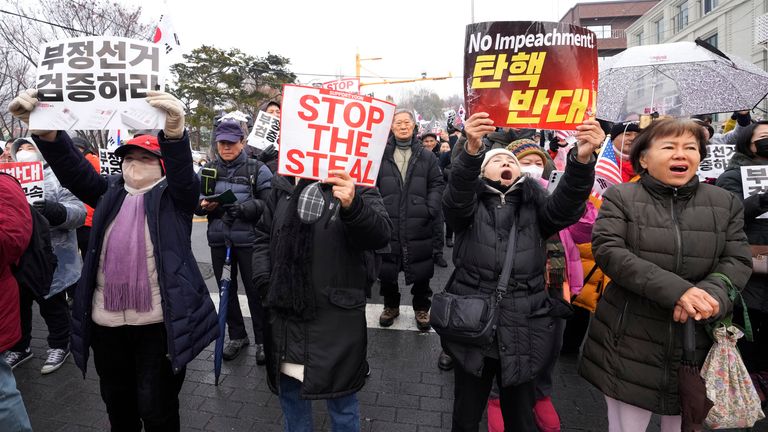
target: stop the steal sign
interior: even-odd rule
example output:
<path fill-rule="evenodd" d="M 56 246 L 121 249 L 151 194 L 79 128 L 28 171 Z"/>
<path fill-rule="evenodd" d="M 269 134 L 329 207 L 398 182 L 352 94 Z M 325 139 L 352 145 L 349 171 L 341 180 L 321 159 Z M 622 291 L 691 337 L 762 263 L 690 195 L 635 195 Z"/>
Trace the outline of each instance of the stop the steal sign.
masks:
<path fill-rule="evenodd" d="M 396 106 L 388 102 L 361 95 L 320 88 L 291 85 L 284 85 L 281 118 L 281 145 L 278 164 L 278 174 L 320 180 L 326 179 L 330 170 L 343 170 L 350 174 L 356 185 L 375 186 L 376 181 Z"/>

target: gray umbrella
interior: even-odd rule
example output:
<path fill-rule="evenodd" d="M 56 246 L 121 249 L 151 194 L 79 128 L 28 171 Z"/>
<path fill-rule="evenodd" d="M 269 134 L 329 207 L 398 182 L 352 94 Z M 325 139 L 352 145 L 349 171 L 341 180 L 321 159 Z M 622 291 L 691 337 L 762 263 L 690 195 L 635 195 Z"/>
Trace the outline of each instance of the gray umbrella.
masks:
<path fill-rule="evenodd" d="M 698 41 L 631 47 L 614 57 L 607 59 L 599 74 L 597 118 L 609 121 L 622 121 L 638 114 L 649 114 L 655 112 L 663 115 L 684 116 L 709 113 L 729 112 L 754 108 L 768 93 L 768 73 L 748 62 L 721 52 L 704 42 Z"/>

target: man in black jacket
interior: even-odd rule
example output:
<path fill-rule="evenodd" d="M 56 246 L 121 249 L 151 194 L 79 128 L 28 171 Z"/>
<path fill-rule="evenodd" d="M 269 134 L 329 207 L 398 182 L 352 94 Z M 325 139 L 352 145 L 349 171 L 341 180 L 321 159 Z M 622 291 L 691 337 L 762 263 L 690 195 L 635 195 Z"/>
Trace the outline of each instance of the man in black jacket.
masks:
<path fill-rule="evenodd" d="M 431 306 L 431 291 L 429 282 L 434 273 L 433 250 L 432 240 L 433 234 L 432 226 L 439 217 L 441 211 L 440 204 L 444 183 L 437 159 L 433 152 L 425 149 L 414 133 L 415 119 L 410 111 L 400 110 L 394 115 L 391 135 L 385 151 L 377 181 L 385 206 L 393 225 L 389 254 L 384 255 L 380 274 L 381 294 L 384 298 L 384 309 L 380 317 L 380 326 L 385 327 L 391 326 L 399 314 L 400 298 L 398 279 L 400 271 L 404 272 L 406 285 L 412 284 L 413 305 L 417 326 L 422 331 L 429 331 L 429 310 Z"/>

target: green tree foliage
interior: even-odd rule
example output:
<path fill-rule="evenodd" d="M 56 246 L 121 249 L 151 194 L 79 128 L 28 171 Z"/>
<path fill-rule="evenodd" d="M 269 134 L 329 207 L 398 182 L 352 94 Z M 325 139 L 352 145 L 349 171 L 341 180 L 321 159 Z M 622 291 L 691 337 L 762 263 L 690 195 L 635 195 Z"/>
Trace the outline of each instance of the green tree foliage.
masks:
<path fill-rule="evenodd" d="M 169 90 L 185 104 L 187 117 L 194 148 L 207 144 L 214 118 L 220 111 L 238 110 L 255 117 L 261 105 L 279 95 L 282 84 L 295 82 L 296 76 L 288 69 L 289 59 L 270 53 L 263 57 L 249 55 L 235 48 L 224 50 L 215 47 L 203 45 L 184 55 L 184 62 L 170 67 L 175 81 Z"/>

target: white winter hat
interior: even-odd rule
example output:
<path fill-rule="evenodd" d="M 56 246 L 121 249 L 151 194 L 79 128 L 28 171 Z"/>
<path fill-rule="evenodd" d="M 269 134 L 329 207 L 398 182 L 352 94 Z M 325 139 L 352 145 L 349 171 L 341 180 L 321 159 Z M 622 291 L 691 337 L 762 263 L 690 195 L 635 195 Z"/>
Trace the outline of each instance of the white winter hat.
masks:
<path fill-rule="evenodd" d="M 514 161 L 514 162 L 519 168 L 520 166 L 519 162 L 516 156 L 510 151 L 503 148 L 496 148 L 498 149 L 493 149 L 486 152 L 483 161 L 481 165 L 480 177 L 483 177 L 485 168 L 492 158 L 498 155 L 503 155 L 510 156 Z"/>

